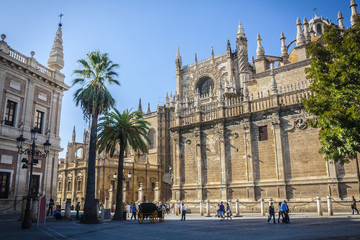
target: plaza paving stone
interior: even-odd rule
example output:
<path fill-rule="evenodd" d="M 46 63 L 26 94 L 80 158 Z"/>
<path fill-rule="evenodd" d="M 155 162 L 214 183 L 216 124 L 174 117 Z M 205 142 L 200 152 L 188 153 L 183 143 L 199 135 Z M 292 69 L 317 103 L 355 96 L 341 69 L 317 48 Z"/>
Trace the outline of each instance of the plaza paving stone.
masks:
<path fill-rule="evenodd" d="M 245 214 L 241 217 L 237 217 L 230 220 L 223 220 L 213 217 L 204 217 L 193 214 L 188 214 L 186 221 L 180 221 L 180 216 L 167 215 L 164 223 L 153 224 L 146 220 L 142 225 L 135 221 L 107 221 L 101 224 L 89 225 L 81 224 L 77 221 L 56 221 L 52 219 L 48 219 L 46 227 L 33 225 L 30 230 L 22 230 L 20 222 L 14 219 L 6 221 L 6 218 L 0 219 L 0 240 L 11 239 L 19 239 L 23 240 L 34 239 L 74 239 L 78 240 L 87 239 L 105 240 L 114 239 L 183 239 L 189 240 L 200 239 L 210 240 L 215 239 L 317 239 L 360 239 L 360 215 L 338 214 L 331 217 L 325 216 L 319 217 L 314 214 L 291 214 L 291 224 L 275 223 L 267 223 L 267 217 L 259 217 L 259 214 Z"/>

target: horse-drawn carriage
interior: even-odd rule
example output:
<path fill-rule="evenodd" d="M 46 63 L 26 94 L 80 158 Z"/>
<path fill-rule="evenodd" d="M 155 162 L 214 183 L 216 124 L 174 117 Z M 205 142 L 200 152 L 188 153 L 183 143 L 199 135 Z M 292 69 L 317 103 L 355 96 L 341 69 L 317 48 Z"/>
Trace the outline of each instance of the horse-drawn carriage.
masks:
<path fill-rule="evenodd" d="M 163 222 L 164 220 L 164 216 L 165 212 L 164 212 L 162 207 L 161 206 L 157 207 L 154 203 L 142 203 L 139 205 L 138 220 L 139 223 L 143 223 L 144 218 L 145 219 L 149 219 L 149 221 L 153 223 L 157 223 L 158 221 Z"/>

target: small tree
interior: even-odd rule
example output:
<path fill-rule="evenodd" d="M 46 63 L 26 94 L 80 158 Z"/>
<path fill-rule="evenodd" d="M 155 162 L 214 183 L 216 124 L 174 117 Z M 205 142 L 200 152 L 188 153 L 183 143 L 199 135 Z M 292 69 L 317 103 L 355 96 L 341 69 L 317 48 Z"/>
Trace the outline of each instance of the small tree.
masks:
<path fill-rule="evenodd" d="M 116 211 L 113 220 L 123 220 L 123 198 L 122 194 L 123 178 L 123 172 L 124 154 L 127 146 L 133 147 L 134 151 L 140 151 L 146 153 L 148 152 L 148 144 L 150 141 L 148 136 L 149 126 L 150 124 L 146 121 L 138 117 L 137 113 L 130 113 L 127 109 L 121 113 L 115 108 L 114 112 L 110 112 L 100 119 L 102 121 L 99 125 L 100 132 L 98 138 L 98 151 L 99 153 L 104 151 L 110 154 L 111 158 L 113 156 L 116 149 L 120 145 L 118 168 L 117 188 L 116 195 Z"/>
<path fill-rule="evenodd" d="M 109 60 L 107 52 L 103 54 L 99 51 L 95 51 L 87 54 L 87 60 L 83 59 L 79 60 L 78 61 L 82 68 L 74 71 L 79 77 L 73 80 L 73 86 L 80 83 L 82 86 L 74 92 L 74 99 L 76 106 L 80 105 L 82 109 L 85 118 L 89 119 L 91 122 L 91 127 L 89 151 L 88 168 L 86 194 L 84 209 L 84 213 L 80 221 L 83 223 L 98 223 L 95 201 L 95 171 L 96 149 L 97 130 L 98 120 L 98 116 L 109 110 L 110 108 L 114 106 L 115 102 L 105 85 L 105 83 L 120 85 L 118 81 L 113 78 L 119 75 L 113 70 L 120 66 Z"/>
<path fill-rule="evenodd" d="M 343 164 L 352 159 L 356 160 L 359 185 L 359 194 L 360 192 L 360 179 L 357 156 L 360 150 L 360 18 L 357 16 L 353 27 L 345 30 L 333 25 L 329 26 L 325 26 L 325 31 L 321 38 L 322 42 L 314 42 L 308 47 L 307 52 L 311 58 L 310 68 L 306 69 L 307 77 L 312 80 L 310 89 L 313 94 L 304 102 L 305 110 L 311 114 L 317 116 L 315 120 L 311 122 L 312 125 L 319 128 L 319 138 L 322 146 L 320 150 L 325 156 L 326 160 Z"/>

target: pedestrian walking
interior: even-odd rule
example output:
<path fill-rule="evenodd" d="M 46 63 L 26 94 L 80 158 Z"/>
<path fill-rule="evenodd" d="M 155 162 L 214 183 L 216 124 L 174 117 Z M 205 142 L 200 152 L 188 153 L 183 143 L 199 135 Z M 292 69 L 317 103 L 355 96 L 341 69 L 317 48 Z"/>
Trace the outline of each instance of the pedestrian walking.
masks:
<path fill-rule="evenodd" d="M 52 216 L 53 214 L 53 213 L 54 199 L 53 201 L 52 197 L 49 202 L 48 207 L 47 215 L 46 216 L 50 215 L 49 214 L 50 212 Z"/>
<path fill-rule="evenodd" d="M 76 219 L 77 219 L 81 218 L 79 216 L 80 207 L 80 203 L 79 201 L 76 205 Z"/>
<path fill-rule="evenodd" d="M 283 221 L 284 223 L 288 223 L 290 222 L 289 215 L 289 210 L 286 200 L 284 200 L 281 206 L 284 216 Z"/>
<path fill-rule="evenodd" d="M 282 206 L 281 202 L 279 202 L 278 207 L 278 223 L 280 223 L 280 217 L 283 219 L 284 218 L 283 213 Z"/>
<path fill-rule="evenodd" d="M 230 207 L 229 203 L 227 203 L 226 212 L 226 219 L 230 219 L 228 218 L 232 219 L 231 207 Z"/>
<path fill-rule="evenodd" d="M 272 219 L 270 218 L 273 218 L 273 222 L 274 224 L 276 223 L 275 216 L 275 212 L 274 208 L 273 203 L 270 203 L 269 210 L 269 214 L 267 222 L 268 222 Z"/>
<path fill-rule="evenodd" d="M 132 212 L 131 221 L 133 218 L 133 216 L 136 221 L 136 217 L 137 209 L 135 204 L 133 204 L 132 208 Z"/>
<path fill-rule="evenodd" d="M 356 206 L 356 201 L 353 195 L 352 198 L 352 205 L 351 203 L 352 214 L 354 214 L 354 210 L 358 211 L 357 212 L 358 215 L 359 213 L 359 212 Z"/>
<path fill-rule="evenodd" d="M 174 214 L 174 211 L 175 207 L 174 202 L 171 206 L 172 214 Z"/>
<path fill-rule="evenodd" d="M 183 202 L 181 208 L 182 214 L 181 221 L 184 220 L 185 222 L 186 216 L 186 207 Z"/>
<path fill-rule="evenodd" d="M 221 220 L 226 219 L 224 217 L 225 209 L 225 205 L 224 207 L 223 203 L 222 201 L 219 207 L 219 215 L 220 213 Z"/>

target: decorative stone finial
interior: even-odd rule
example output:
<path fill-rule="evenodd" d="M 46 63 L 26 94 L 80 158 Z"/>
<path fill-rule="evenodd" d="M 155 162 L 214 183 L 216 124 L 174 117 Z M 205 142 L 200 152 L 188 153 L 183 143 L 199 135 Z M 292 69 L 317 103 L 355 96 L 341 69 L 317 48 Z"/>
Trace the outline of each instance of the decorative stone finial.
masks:
<path fill-rule="evenodd" d="M 177 50 L 177 54 L 175 59 L 175 63 L 177 68 L 181 68 L 182 64 L 182 58 L 180 54 L 180 50 L 178 45 Z"/>
<path fill-rule="evenodd" d="M 302 24 L 301 23 L 300 18 L 297 18 L 297 25 L 296 23 L 297 29 L 296 45 L 298 47 L 304 45 L 305 41 L 305 38 L 301 28 Z"/>
<path fill-rule="evenodd" d="M 306 43 L 310 43 L 311 42 L 311 38 L 309 29 L 309 25 L 307 20 L 305 16 L 303 22 L 304 22 L 303 26 L 304 24 L 304 35 Z"/>
<path fill-rule="evenodd" d="M 177 49 L 177 53 L 176 57 L 180 57 L 180 50 L 178 45 Z"/>
<path fill-rule="evenodd" d="M 34 57 L 35 53 L 34 51 L 31 51 L 30 54 L 32 58 Z"/>
<path fill-rule="evenodd" d="M 211 47 L 211 58 L 213 59 L 214 58 L 214 54 L 213 47 Z"/>
<path fill-rule="evenodd" d="M 341 11 L 338 12 L 338 16 L 337 20 L 339 23 L 339 28 L 341 29 L 345 29 L 345 27 L 343 23 L 343 19 L 344 19 L 342 15 Z"/>
<path fill-rule="evenodd" d="M 272 80 L 271 87 L 272 94 L 276 94 L 277 92 L 277 85 L 275 77 L 274 68 L 274 63 L 271 64 L 270 76 L 272 76 Z"/>
<path fill-rule="evenodd" d="M 197 64 L 197 54 L 195 52 L 195 64 Z"/>
<path fill-rule="evenodd" d="M 229 39 L 227 41 L 227 51 L 230 51 L 231 53 L 231 47 Z"/>
<path fill-rule="evenodd" d="M 238 39 L 240 37 L 245 37 L 245 34 L 244 29 L 241 23 L 241 21 L 239 21 L 238 29 L 237 34 Z"/>
<path fill-rule="evenodd" d="M 264 56 L 265 52 L 264 48 L 263 48 L 262 44 L 261 40 L 262 41 L 260 34 L 258 32 L 257 37 L 257 49 L 256 51 L 257 55 L 257 59 L 259 59 L 259 57 Z"/>
<path fill-rule="evenodd" d="M 350 2 L 351 16 L 350 23 L 351 21 L 351 25 L 352 27 L 355 23 L 355 20 L 354 19 L 357 14 L 358 16 L 357 7 L 356 9 L 357 5 L 355 2 L 355 0 L 351 0 Z"/>
<path fill-rule="evenodd" d="M 287 59 L 288 55 L 288 50 L 285 42 L 286 36 L 285 38 L 283 31 L 281 34 L 281 39 L 280 37 L 281 43 L 281 57 L 285 58 L 286 57 Z"/>
<path fill-rule="evenodd" d="M 6 38 L 6 35 L 5 34 L 1 34 L 1 39 L 3 42 Z"/>
<path fill-rule="evenodd" d="M 62 31 L 61 27 L 59 27 L 56 33 L 56 35 L 52 47 L 49 58 L 47 63 L 49 67 L 50 68 L 54 70 L 60 71 L 64 67 L 64 63 L 63 56 L 64 58 L 63 49 Z"/>

